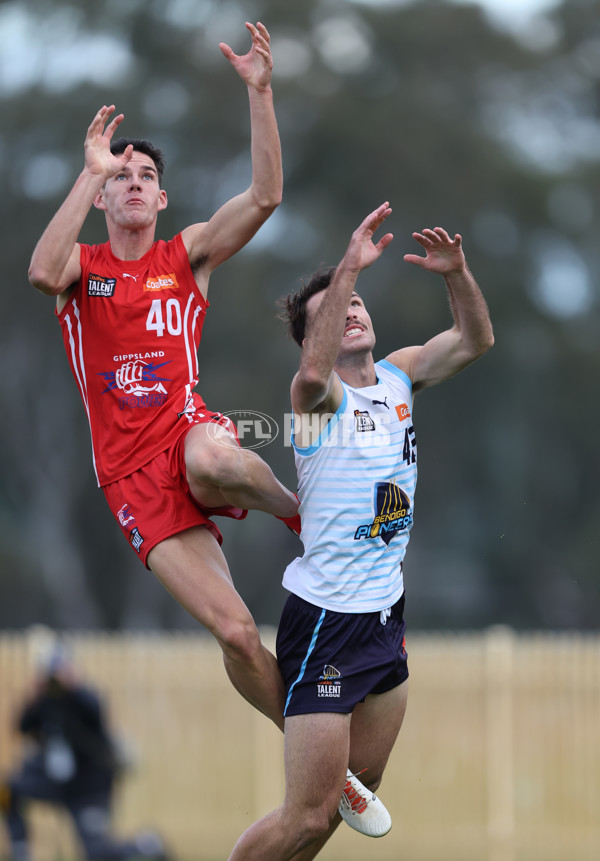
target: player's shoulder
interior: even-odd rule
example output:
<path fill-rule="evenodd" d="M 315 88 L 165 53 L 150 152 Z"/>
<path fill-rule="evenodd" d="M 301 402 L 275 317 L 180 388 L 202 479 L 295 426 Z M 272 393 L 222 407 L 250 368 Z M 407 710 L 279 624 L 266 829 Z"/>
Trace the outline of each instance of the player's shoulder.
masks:
<path fill-rule="evenodd" d="M 378 361 L 375 366 L 378 377 L 385 379 L 387 383 L 404 385 L 412 389 L 411 367 L 412 367 L 410 359 L 408 355 L 398 357 L 398 353 L 405 351 L 398 351 L 398 352 L 387 356 L 386 358 Z M 413 348 L 405 348 L 410 351 Z"/>

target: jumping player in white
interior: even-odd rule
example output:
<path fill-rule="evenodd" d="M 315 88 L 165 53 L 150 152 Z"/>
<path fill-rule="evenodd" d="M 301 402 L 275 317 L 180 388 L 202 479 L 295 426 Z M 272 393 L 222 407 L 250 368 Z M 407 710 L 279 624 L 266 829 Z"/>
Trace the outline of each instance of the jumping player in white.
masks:
<path fill-rule="evenodd" d="M 417 472 L 417 451 L 413 420 L 413 393 L 454 375 L 493 346 L 493 333 L 486 303 L 466 264 L 460 235 L 452 238 L 440 227 L 412 235 L 425 250 L 425 257 L 407 253 L 403 259 L 444 277 L 454 325 L 422 345 L 403 348 L 374 363 L 375 334 L 364 303 L 354 289 L 359 273 L 376 261 L 394 237 L 389 232 L 376 243 L 372 236 L 392 212 L 386 202 L 368 216 L 357 229 L 339 266 L 317 271 L 299 292 L 287 298 L 286 311 L 290 332 L 302 349 L 301 364 L 290 389 L 295 421 L 293 439 L 297 469 L 304 554 L 288 565 L 282 582 L 291 593 L 281 616 L 276 651 L 286 687 L 285 752 L 286 788 L 283 805 L 250 827 L 238 840 L 229 861 L 308 861 L 316 856 L 341 820 L 366 820 L 360 830 L 373 836 L 383 836 L 391 826 L 390 815 L 374 796 L 403 720 L 406 705 L 408 671 L 405 644 L 403 561 L 412 523 Z M 348 763 L 370 790 L 364 798 L 352 786 L 345 771 Z"/>

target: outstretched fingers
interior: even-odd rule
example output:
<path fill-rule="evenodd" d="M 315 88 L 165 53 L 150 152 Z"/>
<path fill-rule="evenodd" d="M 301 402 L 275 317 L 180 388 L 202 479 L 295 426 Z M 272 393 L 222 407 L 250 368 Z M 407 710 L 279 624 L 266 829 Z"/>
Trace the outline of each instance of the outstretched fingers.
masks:
<path fill-rule="evenodd" d="M 116 130 L 124 118 L 124 114 L 121 113 L 113 118 L 104 131 L 104 136 L 110 140 L 114 134 Z"/>
<path fill-rule="evenodd" d="M 115 109 L 115 105 L 107 106 L 106 105 L 99 109 L 89 126 L 87 132 L 87 136 L 88 138 L 93 136 L 102 134 L 106 120 Z"/>
<path fill-rule="evenodd" d="M 106 178 L 112 175 L 128 163 L 133 156 L 133 145 L 127 146 L 124 152 L 115 157 L 111 152 L 111 140 L 116 130 L 124 118 L 124 114 L 119 114 L 111 118 L 115 111 L 115 105 L 104 106 L 96 114 L 88 128 L 84 144 L 86 168 L 94 174 L 101 174 Z"/>
<path fill-rule="evenodd" d="M 219 43 L 219 47 L 224 56 L 231 62 L 234 57 L 236 56 L 232 49 L 228 44 L 222 42 Z"/>
<path fill-rule="evenodd" d="M 440 227 L 432 229 L 426 228 L 420 233 L 415 231 L 412 235 L 414 239 L 426 249 L 432 249 L 438 247 L 445 246 L 457 248 L 461 247 L 462 237 L 457 233 L 452 240 L 446 230 Z"/>
<path fill-rule="evenodd" d="M 257 22 L 256 27 L 249 22 L 246 22 L 246 27 L 251 34 L 253 43 L 254 50 L 261 55 L 268 62 L 272 62 L 272 59 L 270 49 L 270 36 L 266 28 L 261 22 Z"/>
<path fill-rule="evenodd" d="M 369 229 L 373 234 L 376 231 L 392 212 L 389 202 L 386 202 L 382 204 L 365 218 L 363 225 Z"/>
<path fill-rule="evenodd" d="M 266 27 L 260 21 L 255 25 L 247 21 L 245 25 L 251 36 L 252 40 L 252 46 L 250 51 L 244 55 L 237 55 L 227 43 L 219 43 L 219 48 L 227 59 L 233 63 L 251 58 L 252 55 L 258 54 L 265 61 L 265 65 L 270 69 L 272 66 L 272 57 L 270 47 L 270 36 Z"/>
<path fill-rule="evenodd" d="M 385 234 L 379 241 L 375 242 L 373 238 L 375 232 L 383 223 L 392 212 L 389 202 L 385 202 L 370 213 L 356 229 L 353 234 L 345 256 L 346 262 L 350 268 L 355 268 L 358 272 L 371 265 L 380 255 L 393 239 L 393 234 L 389 233 Z"/>
<path fill-rule="evenodd" d="M 389 216 L 392 211 L 388 201 L 379 206 L 369 217 L 371 220 L 369 227 L 372 236 Z M 390 244 L 393 239 L 393 233 L 387 233 L 377 243 L 373 243 L 379 254 Z"/>
<path fill-rule="evenodd" d="M 433 229 L 426 228 L 419 232 L 414 232 L 411 236 L 424 248 L 426 253 L 424 257 L 413 254 L 404 255 L 405 261 L 433 271 L 444 272 L 450 271 L 452 267 L 458 268 L 458 262 L 464 263 L 464 256 L 462 250 L 462 238 L 459 234 L 455 234 L 453 240 L 444 228 L 437 227 Z"/>
<path fill-rule="evenodd" d="M 111 122 L 107 125 L 106 124 L 115 110 L 115 105 L 105 106 L 97 112 L 88 129 L 87 136 L 88 139 L 103 137 L 111 139 L 115 131 L 124 118 L 124 114 L 119 114 L 113 118 Z"/>
<path fill-rule="evenodd" d="M 375 247 L 380 253 L 392 242 L 393 238 L 393 233 L 387 233 L 378 241 Z"/>

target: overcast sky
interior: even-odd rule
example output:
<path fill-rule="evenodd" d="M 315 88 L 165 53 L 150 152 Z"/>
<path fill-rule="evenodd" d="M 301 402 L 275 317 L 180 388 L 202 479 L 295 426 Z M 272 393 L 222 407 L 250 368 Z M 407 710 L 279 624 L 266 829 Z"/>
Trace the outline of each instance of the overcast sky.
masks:
<path fill-rule="evenodd" d="M 512 31 L 517 32 L 525 25 L 538 15 L 550 10 L 559 4 L 560 0 L 447 0 L 458 5 L 479 4 L 497 25 Z M 371 3 L 375 5 L 408 5 L 419 0 L 351 0 L 358 5 L 367 5 Z"/>
<path fill-rule="evenodd" d="M 452 0 L 452 2 L 459 3 L 475 2 L 482 7 L 495 21 L 511 28 L 518 27 L 520 23 L 529 20 L 537 14 L 545 12 L 558 5 L 559 0 Z"/>

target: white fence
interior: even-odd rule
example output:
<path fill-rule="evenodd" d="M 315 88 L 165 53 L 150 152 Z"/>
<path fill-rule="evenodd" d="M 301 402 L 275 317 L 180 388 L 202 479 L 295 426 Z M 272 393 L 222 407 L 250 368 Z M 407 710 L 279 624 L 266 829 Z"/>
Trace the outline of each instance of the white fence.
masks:
<path fill-rule="evenodd" d="M 407 716 L 379 793 L 395 821 L 390 835 L 374 842 L 342 826 L 320 856 L 326 861 L 365 859 L 389 861 L 593 861 L 600 859 L 600 636 L 538 634 L 518 635 L 503 628 L 482 633 L 437 635 L 411 634 L 407 642 L 411 675 Z M 283 785 L 282 737 L 270 722 L 247 705 L 232 688 L 223 670 L 219 647 L 202 635 L 119 635 L 96 633 L 67 637 L 82 675 L 101 689 L 109 704 L 113 724 L 135 747 L 137 766 L 120 787 L 115 823 L 117 832 L 124 834 L 148 825 L 161 830 L 180 861 L 215 861 L 226 858 L 237 837 L 251 822 L 281 802 Z M 0 767 L 4 773 L 20 760 L 21 740 L 11 729 L 12 718 L 32 678 L 36 640 L 24 633 L 0 633 Z M 66 821 L 38 805 L 33 810 L 35 861 L 54 861 L 78 857 Z M 272 647 L 273 632 L 265 630 L 263 637 Z M 5 836 L 0 830 L 0 858 Z"/>

